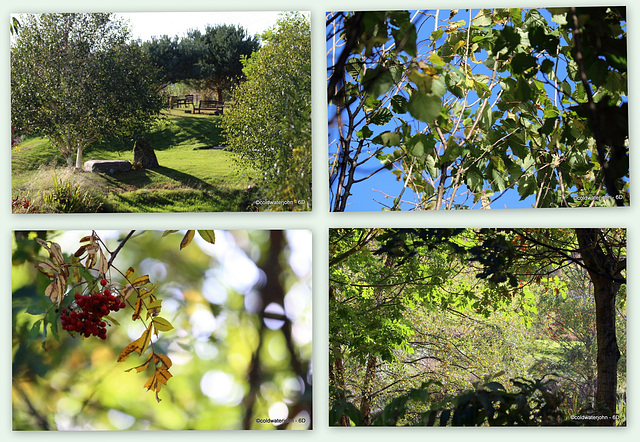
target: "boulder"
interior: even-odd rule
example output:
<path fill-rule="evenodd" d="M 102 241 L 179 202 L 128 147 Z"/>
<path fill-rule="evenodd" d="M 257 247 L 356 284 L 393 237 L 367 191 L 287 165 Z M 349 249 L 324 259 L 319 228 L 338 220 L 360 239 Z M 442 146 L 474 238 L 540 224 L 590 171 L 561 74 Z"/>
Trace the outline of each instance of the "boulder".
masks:
<path fill-rule="evenodd" d="M 139 164 L 142 168 L 149 169 L 159 167 L 159 164 L 157 158 L 153 149 L 149 142 L 144 138 L 139 138 L 134 145 L 133 151 L 134 157 L 133 162 Z"/>
<path fill-rule="evenodd" d="M 131 170 L 132 166 L 130 162 L 125 160 L 91 160 L 84 163 L 84 170 L 90 172 L 108 173 L 110 174 L 118 172 L 127 172 Z"/>

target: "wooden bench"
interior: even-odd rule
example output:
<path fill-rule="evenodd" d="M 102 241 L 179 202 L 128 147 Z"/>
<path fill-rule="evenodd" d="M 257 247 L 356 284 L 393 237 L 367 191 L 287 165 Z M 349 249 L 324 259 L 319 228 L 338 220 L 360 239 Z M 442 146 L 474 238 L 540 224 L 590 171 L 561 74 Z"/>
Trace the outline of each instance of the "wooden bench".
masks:
<path fill-rule="evenodd" d="M 224 106 L 224 102 L 215 100 L 200 100 L 197 108 L 194 103 L 193 108 L 193 113 L 201 113 L 201 111 L 206 110 L 213 111 L 213 115 L 222 115 Z"/>

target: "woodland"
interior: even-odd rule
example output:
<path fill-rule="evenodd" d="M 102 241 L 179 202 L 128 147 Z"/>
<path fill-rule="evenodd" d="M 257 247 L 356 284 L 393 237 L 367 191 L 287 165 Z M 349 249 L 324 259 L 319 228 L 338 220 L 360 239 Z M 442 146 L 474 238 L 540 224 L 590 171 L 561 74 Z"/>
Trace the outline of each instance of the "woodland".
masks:
<path fill-rule="evenodd" d="M 442 229 L 331 229 L 329 241 L 329 364 L 330 426 L 626 426 L 626 230 L 617 229 Z"/>
<path fill-rule="evenodd" d="M 238 430 L 311 429 L 311 239 L 308 231 L 95 231 L 81 231 L 15 231 L 12 252 L 12 429 L 19 430 Z"/>

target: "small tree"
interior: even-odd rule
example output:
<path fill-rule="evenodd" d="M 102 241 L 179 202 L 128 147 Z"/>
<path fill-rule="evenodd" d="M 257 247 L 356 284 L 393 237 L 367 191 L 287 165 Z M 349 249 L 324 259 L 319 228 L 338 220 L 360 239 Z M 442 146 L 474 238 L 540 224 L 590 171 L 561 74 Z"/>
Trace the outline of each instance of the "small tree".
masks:
<path fill-rule="evenodd" d="M 310 23 L 304 16 L 295 14 L 282 17 L 274 28 L 266 32 L 262 37 L 266 45 L 245 61 L 244 71 L 247 79 L 234 93 L 235 104 L 224 116 L 223 124 L 227 137 L 228 149 L 240 153 L 240 161 L 245 165 L 264 172 L 264 183 L 262 188 L 266 197 L 278 200 L 309 200 L 311 193 L 311 82 Z"/>
<path fill-rule="evenodd" d="M 62 14 L 37 14 L 25 16 L 20 30 L 11 48 L 11 94 L 12 126 L 26 132 L 39 132 L 46 136 L 65 158 L 68 166 L 73 168 L 75 155 L 75 168 L 82 168 L 82 153 L 89 145 L 105 136 L 125 133 L 133 136 L 144 130 L 161 108 L 162 103 L 157 87 L 154 69 L 145 53 L 138 44 L 129 42 L 129 31 L 123 22 L 113 20 L 108 13 L 66 13 Z"/>

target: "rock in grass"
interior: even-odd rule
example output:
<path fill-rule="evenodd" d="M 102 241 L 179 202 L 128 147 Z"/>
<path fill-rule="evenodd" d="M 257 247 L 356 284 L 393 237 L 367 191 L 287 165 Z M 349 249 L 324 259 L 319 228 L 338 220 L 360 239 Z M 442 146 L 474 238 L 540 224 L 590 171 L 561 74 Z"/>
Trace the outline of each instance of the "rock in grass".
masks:
<path fill-rule="evenodd" d="M 140 138 L 135 142 L 133 151 L 134 157 L 134 163 L 139 164 L 142 168 L 149 169 L 159 167 L 159 164 L 157 158 L 153 149 L 149 142 L 144 138 Z"/>
<path fill-rule="evenodd" d="M 88 172 L 108 173 L 125 172 L 130 171 L 132 167 L 130 162 L 125 160 L 91 160 L 84 163 L 84 170 Z"/>

